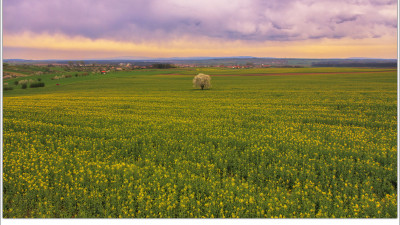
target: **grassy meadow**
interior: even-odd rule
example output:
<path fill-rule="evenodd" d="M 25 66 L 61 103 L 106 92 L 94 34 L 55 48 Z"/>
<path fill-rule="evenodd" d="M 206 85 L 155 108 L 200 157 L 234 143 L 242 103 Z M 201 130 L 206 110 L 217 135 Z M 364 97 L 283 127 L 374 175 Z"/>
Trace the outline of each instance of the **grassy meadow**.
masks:
<path fill-rule="evenodd" d="M 3 92 L 3 217 L 11 218 L 230 218 L 397 218 L 397 75 L 396 70 L 347 68 L 297 68 L 245 69 L 199 68 L 193 69 L 143 70 L 51 80 L 52 75 L 40 76 L 47 86 L 40 88 L 15 89 Z M 192 87 L 192 78 L 199 72 L 211 75 L 212 89 L 200 90 Z M 267 73 L 283 73 L 271 76 L 250 76 Z"/>

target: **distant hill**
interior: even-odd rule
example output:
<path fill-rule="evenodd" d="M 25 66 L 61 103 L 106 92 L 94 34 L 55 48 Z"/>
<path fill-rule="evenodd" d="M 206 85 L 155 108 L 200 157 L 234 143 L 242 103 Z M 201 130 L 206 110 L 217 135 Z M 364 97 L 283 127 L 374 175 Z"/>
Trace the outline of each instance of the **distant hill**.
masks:
<path fill-rule="evenodd" d="M 3 59 L 3 62 L 30 62 L 35 60 L 18 59 Z"/>
<path fill-rule="evenodd" d="M 315 62 L 314 61 L 311 65 L 314 67 L 375 67 L 388 68 L 397 67 L 397 60 L 395 59 L 382 59 L 360 58 L 350 58 L 352 59 L 338 60 L 326 60 Z"/>
<path fill-rule="evenodd" d="M 218 57 L 182 57 L 160 58 L 132 57 L 125 56 L 121 57 L 117 57 L 105 59 L 77 60 L 36 60 L 14 59 L 3 59 L 3 62 L 7 63 L 20 64 L 67 64 L 71 62 L 83 62 L 86 64 L 109 64 L 130 63 L 134 65 L 150 65 L 154 63 L 167 63 L 185 65 L 208 66 L 222 66 L 245 65 L 260 65 L 274 67 L 283 67 L 287 66 L 292 67 L 294 66 L 311 67 L 397 67 L 397 59 L 377 59 L 356 57 L 344 59 L 315 59 L 293 58 L 254 57 L 250 56 Z"/>
<path fill-rule="evenodd" d="M 220 59 L 233 59 L 231 58 L 239 59 L 243 59 L 256 58 L 258 57 L 248 56 L 242 56 L 222 57 L 210 57 L 206 56 L 192 57 L 173 57 L 161 58 L 141 57 L 126 56 L 122 56 L 120 57 L 105 58 L 97 59 L 91 59 L 94 60 L 129 60 L 148 61 L 160 61 L 179 60 L 201 60 Z"/>

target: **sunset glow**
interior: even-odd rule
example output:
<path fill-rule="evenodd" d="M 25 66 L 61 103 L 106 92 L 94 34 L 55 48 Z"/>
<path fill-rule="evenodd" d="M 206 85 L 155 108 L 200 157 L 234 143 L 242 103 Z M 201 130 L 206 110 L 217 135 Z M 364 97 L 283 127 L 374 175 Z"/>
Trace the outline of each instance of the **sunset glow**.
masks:
<path fill-rule="evenodd" d="M 358 5 L 347 0 L 333 1 L 296 1 L 292 0 L 278 1 L 221 1 L 215 3 L 200 1 L 179 1 L 175 0 L 163 1 L 118 1 L 112 5 L 107 1 L 3 1 L 3 58 L 46 59 L 93 59 L 128 56 L 141 58 L 146 57 L 239 56 L 303 58 L 343 58 L 352 57 L 397 58 L 397 22 L 396 1 L 361 1 Z M 344 5 L 348 10 L 344 11 L 340 10 Z"/>

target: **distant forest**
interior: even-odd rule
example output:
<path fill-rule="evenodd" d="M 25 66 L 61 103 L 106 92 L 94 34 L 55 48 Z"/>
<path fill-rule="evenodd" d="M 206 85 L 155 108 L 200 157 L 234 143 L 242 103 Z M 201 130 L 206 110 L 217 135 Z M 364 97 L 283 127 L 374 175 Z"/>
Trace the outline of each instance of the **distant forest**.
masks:
<path fill-rule="evenodd" d="M 336 61 L 325 61 L 323 62 L 313 62 L 312 65 L 314 67 L 371 67 L 386 68 L 390 68 L 397 67 L 397 62 L 356 62 Z"/>

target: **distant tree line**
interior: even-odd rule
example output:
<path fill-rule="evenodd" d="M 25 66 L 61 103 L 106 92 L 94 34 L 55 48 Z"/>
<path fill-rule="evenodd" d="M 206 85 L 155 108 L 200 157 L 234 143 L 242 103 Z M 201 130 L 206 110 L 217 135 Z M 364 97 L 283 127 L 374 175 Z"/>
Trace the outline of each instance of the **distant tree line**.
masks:
<path fill-rule="evenodd" d="M 397 67 L 397 62 L 315 62 L 311 64 L 314 67 L 371 67 L 386 68 L 390 68 Z"/>
<path fill-rule="evenodd" d="M 176 66 L 172 64 L 168 63 L 156 63 L 151 65 L 153 66 L 151 67 L 158 69 L 164 69 L 175 68 Z"/>

